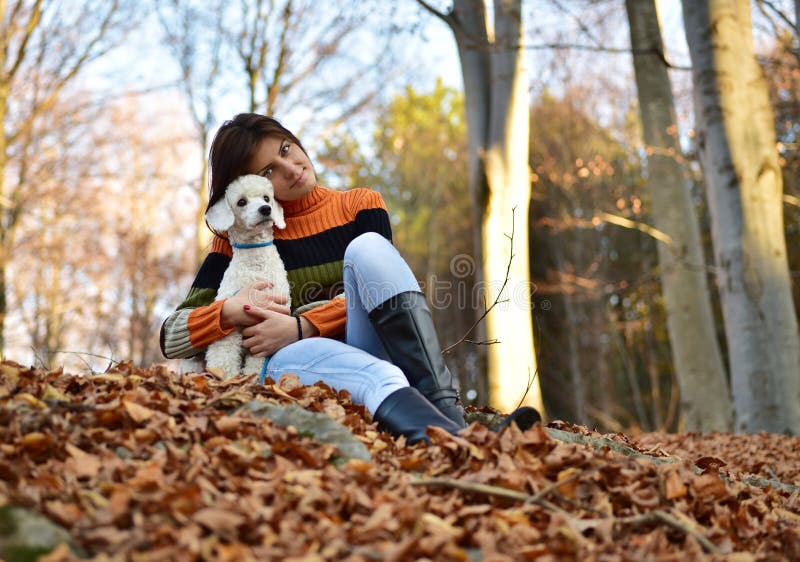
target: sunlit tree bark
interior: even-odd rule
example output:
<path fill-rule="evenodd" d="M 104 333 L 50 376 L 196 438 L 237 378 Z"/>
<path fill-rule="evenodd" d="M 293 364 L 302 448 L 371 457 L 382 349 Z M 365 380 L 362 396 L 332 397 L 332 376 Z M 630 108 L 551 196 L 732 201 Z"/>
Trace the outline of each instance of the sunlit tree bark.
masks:
<path fill-rule="evenodd" d="M 516 407 L 536 370 L 531 311 L 532 285 L 529 280 L 528 211 L 531 190 L 528 162 L 529 109 L 527 73 L 524 62 L 521 2 L 495 0 L 493 21 L 487 20 L 487 7 L 484 0 L 455 0 L 447 13 L 439 12 L 426 2 L 419 0 L 420 4 L 446 22 L 454 34 L 460 58 L 464 85 L 468 135 L 469 186 L 475 215 L 477 259 L 480 271 L 478 283 L 487 296 L 486 307 L 492 303 L 507 279 L 499 304 L 485 317 L 485 331 L 489 343 L 487 354 L 487 373 L 490 403 L 502 410 L 508 411 Z M 526 403 L 542 409 L 541 395 L 537 378 L 524 399 Z M 513 228 L 513 249 L 510 243 Z"/>
<path fill-rule="evenodd" d="M 737 429 L 748 432 L 763 431 L 800 433 L 800 341 L 791 293 L 784 232 L 782 201 L 782 179 L 777 154 L 773 115 L 763 71 L 755 60 L 749 0 L 683 0 L 684 22 L 692 60 L 698 147 L 706 178 L 716 265 L 730 358 L 731 378 Z"/>
<path fill-rule="evenodd" d="M 671 84 L 663 56 L 663 47 L 655 0 L 626 0 L 634 67 L 647 156 L 647 181 L 654 211 L 652 215 L 656 227 L 669 237 L 669 243 L 659 242 L 658 254 L 674 369 L 679 380 L 683 420 L 687 430 L 695 431 L 730 431 L 732 423 L 732 407 L 722 357 L 716 336 L 697 217 L 682 164 Z"/>

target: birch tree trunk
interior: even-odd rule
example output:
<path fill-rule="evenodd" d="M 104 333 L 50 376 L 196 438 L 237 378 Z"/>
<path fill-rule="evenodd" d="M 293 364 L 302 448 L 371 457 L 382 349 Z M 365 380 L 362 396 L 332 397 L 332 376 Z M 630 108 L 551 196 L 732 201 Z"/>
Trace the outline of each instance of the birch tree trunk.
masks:
<path fill-rule="evenodd" d="M 684 22 L 692 60 L 698 149 L 705 174 L 711 215 L 715 257 L 728 345 L 737 429 L 746 432 L 766 431 L 800 433 L 800 342 L 790 287 L 782 211 L 782 180 L 777 155 L 773 116 L 765 79 L 754 53 L 749 0 L 683 0 Z"/>
<path fill-rule="evenodd" d="M 457 43 L 463 74 L 468 135 L 469 181 L 476 226 L 476 247 L 481 249 L 476 259 L 479 266 L 478 284 L 489 307 L 499 295 L 500 302 L 485 318 L 486 339 L 490 342 L 487 352 L 487 376 L 489 383 L 489 403 L 502 411 L 511 411 L 519 404 L 536 370 L 532 324 L 532 286 L 529 271 L 528 216 L 530 185 L 528 163 L 529 121 L 528 79 L 524 62 L 521 1 L 494 0 L 494 22 L 488 21 L 486 0 L 454 0 L 452 9 L 444 15 L 421 0 L 421 5 L 445 21 L 453 32 Z M 540 388 L 536 377 L 523 402 L 543 411 Z M 513 249 L 510 238 L 513 233 Z"/>
<path fill-rule="evenodd" d="M 686 429 L 692 431 L 729 431 L 732 427 L 731 400 L 721 353 L 716 337 L 697 218 L 680 158 L 677 123 L 670 81 L 663 56 L 663 45 L 655 0 L 626 0 L 636 81 L 647 156 L 647 180 L 652 202 L 655 226 L 672 240 L 669 244 L 658 241 L 658 255 L 674 370 L 679 381 L 683 421 Z"/>

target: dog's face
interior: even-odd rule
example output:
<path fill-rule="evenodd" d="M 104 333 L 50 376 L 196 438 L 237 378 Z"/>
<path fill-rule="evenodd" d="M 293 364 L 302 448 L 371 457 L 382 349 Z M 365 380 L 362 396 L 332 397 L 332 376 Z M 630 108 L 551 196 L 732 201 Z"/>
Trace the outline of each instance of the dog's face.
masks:
<path fill-rule="evenodd" d="M 285 224 L 282 207 L 274 198 L 274 191 L 271 183 L 268 179 L 261 176 L 251 174 L 239 177 L 228 186 L 224 197 L 212 206 L 206 213 L 206 220 L 211 227 L 218 231 L 229 231 L 233 228 L 241 232 L 260 230 L 264 227 L 274 226 L 281 229 L 285 228 Z"/>

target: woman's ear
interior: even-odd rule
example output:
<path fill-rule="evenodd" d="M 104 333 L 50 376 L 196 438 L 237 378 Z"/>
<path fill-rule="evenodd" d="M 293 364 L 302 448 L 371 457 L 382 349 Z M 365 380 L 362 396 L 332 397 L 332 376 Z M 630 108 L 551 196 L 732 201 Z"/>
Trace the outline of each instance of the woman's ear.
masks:
<path fill-rule="evenodd" d="M 225 232 L 234 224 L 234 215 L 225 197 L 224 196 L 216 202 L 205 214 L 206 221 L 211 228 L 220 232 Z"/>

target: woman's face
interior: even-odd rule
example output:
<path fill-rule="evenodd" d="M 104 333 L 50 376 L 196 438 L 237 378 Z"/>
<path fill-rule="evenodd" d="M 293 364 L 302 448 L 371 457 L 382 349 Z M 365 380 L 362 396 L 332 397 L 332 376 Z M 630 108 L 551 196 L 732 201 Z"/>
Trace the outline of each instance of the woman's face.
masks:
<path fill-rule="evenodd" d="M 268 136 L 263 140 L 251 159 L 248 166 L 249 173 L 260 175 L 269 179 L 273 185 L 275 196 L 278 200 L 287 201 L 299 199 L 314 189 L 317 184 L 316 177 L 310 160 L 300 147 L 284 136 Z"/>

